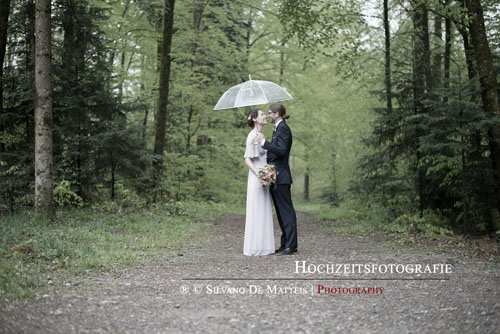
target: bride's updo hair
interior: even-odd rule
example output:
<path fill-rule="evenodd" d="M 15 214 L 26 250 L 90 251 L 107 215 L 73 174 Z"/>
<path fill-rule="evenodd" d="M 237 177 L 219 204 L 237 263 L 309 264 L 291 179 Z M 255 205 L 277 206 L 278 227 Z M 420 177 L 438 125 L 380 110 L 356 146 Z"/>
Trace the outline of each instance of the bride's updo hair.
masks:
<path fill-rule="evenodd" d="M 256 119 L 258 117 L 260 109 L 252 109 L 254 110 L 250 110 L 247 115 L 248 122 L 248 126 L 252 128 L 254 128 L 255 124 L 254 119 Z"/>
<path fill-rule="evenodd" d="M 270 110 L 279 114 L 282 119 L 287 119 L 290 117 L 287 113 L 286 115 L 286 109 L 283 105 L 279 103 L 275 103 L 270 105 L 269 110 Z"/>

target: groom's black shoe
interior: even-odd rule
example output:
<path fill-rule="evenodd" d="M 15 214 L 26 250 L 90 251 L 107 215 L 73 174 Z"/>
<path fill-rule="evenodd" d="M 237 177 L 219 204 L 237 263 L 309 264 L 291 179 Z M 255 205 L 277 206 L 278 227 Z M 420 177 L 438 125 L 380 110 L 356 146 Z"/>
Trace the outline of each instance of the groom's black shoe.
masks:
<path fill-rule="evenodd" d="M 285 248 L 286 247 L 282 246 L 280 247 L 274 251 L 276 252 L 274 253 L 278 253 L 284 250 Z"/>
<path fill-rule="evenodd" d="M 294 249 L 290 248 L 284 248 L 284 249 L 276 253 L 278 255 L 287 255 L 291 254 L 295 252 L 297 252 L 297 250 L 295 247 Z"/>

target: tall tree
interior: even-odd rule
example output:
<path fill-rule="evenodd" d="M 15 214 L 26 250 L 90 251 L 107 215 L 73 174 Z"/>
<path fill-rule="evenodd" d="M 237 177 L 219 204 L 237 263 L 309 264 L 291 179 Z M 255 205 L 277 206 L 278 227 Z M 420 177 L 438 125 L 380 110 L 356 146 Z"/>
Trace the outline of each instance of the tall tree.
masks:
<path fill-rule="evenodd" d="M 427 81 L 424 79 L 429 79 L 427 67 L 430 71 L 429 41 L 428 28 L 428 19 L 427 10 L 422 2 L 411 1 L 413 13 L 412 19 L 414 27 L 413 44 L 413 57 L 414 61 L 413 68 L 413 85 L 414 113 L 416 116 L 425 112 L 424 108 L 425 90 Z M 425 197 L 424 186 L 425 172 L 423 167 L 419 164 L 422 158 L 422 151 L 418 141 L 422 135 L 422 125 L 417 123 L 416 128 L 417 144 L 416 151 L 416 159 L 418 174 L 418 179 L 419 207 L 420 215 L 422 218 L 425 205 Z M 416 122 L 420 122 L 418 119 Z"/>
<path fill-rule="evenodd" d="M 500 117 L 500 108 L 498 100 L 498 87 L 495 73 L 493 65 L 493 57 L 488 43 L 484 21 L 483 11 L 481 5 L 480 0 L 467 0 L 465 1 L 470 21 L 470 33 L 474 52 L 473 52 L 476 62 L 481 88 L 481 93 L 484 110 L 492 117 Z M 489 128 L 491 156 L 494 168 L 496 172 L 498 181 L 500 177 L 500 124 L 497 123 Z M 497 183 L 496 192 L 500 197 L 499 185 Z M 500 198 L 497 198 L 498 202 L 497 205 L 500 205 Z"/>
<path fill-rule="evenodd" d="M 45 215 L 50 218 L 55 218 L 55 213 L 53 203 L 53 153 L 52 130 L 52 65 L 51 28 L 51 0 L 36 0 L 35 33 L 35 206 Z"/>
<path fill-rule="evenodd" d="M 8 22 L 10 10 L 10 0 L 1 0 L 0 3 L 0 115 L 3 115 L 3 65 L 6 51 L 7 41 L 7 34 Z M 0 152 L 4 151 L 4 144 L 0 142 Z M 2 131 L 3 124 L 0 120 L 0 131 Z"/>
<path fill-rule="evenodd" d="M 170 56 L 172 40 L 174 6 L 175 0 L 165 0 L 163 20 L 163 34 L 162 38 L 159 81 L 159 93 L 156 117 L 156 125 L 154 149 L 154 154 L 158 156 L 154 166 L 159 169 L 163 166 L 163 153 L 165 145 L 165 139 L 167 115 L 169 87 L 171 60 L 171 56 Z"/>
<path fill-rule="evenodd" d="M 434 54 L 433 59 L 433 77 L 435 82 L 433 87 L 440 87 L 442 80 L 441 76 L 442 54 L 441 50 L 442 42 L 442 16 L 439 14 L 435 14 L 434 21 L 434 34 L 436 42 L 435 44 L 435 48 L 433 51 Z"/>
<path fill-rule="evenodd" d="M 201 35 L 203 26 L 203 18 L 204 0 L 196 0 L 194 4 L 193 11 L 193 23 L 194 31 L 193 48 L 192 53 L 193 57 L 191 60 L 191 70 L 195 76 L 199 72 L 199 66 L 201 66 L 202 60 L 202 56 L 203 50 L 198 50 L 201 48 L 201 44 L 202 39 Z M 191 102 L 189 109 L 187 121 L 186 145 L 185 154 L 189 154 L 191 150 L 191 139 L 195 134 L 199 126 L 192 131 L 191 127 L 192 127 L 193 116 L 195 112 L 195 108 Z"/>
<path fill-rule="evenodd" d="M 445 20 L 445 40 L 444 63 L 444 82 L 443 86 L 446 91 L 449 87 L 450 75 L 451 48 L 452 32 L 451 20 L 448 16 Z M 444 104 L 448 102 L 448 94 L 445 94 L 443 100 Z M 448 5 L 448 0 L 446 2 Z"/>
<path fill-rule="evenodd" d="M 390 41 L 390 24 L 389 19 L 388 0 L 384 0 L 383 5 L 383 21 L 385 36 L 385 79 L 386 97 L 386 101 L 388 115 L 392 113 L 392 111 L 391 74 L 391 64 Z"/>

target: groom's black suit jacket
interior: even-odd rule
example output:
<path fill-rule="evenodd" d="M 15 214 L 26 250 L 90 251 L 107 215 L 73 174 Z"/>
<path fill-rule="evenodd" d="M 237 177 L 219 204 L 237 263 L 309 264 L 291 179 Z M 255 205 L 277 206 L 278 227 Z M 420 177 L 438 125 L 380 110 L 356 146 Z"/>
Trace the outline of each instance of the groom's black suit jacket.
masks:
<path fill-rule="evenodd" d="M 271 142 L 265 141 L 263 148 L 267 150 L 267 162 L 274 165 L 278 174 L 276 184 L 292 184 L 292 179 L 289 164 L 289 157 L 292 144 L 292 134 L 290 129 L 284 120 L 279 123 L 277 128 L 273 135 Z"/>

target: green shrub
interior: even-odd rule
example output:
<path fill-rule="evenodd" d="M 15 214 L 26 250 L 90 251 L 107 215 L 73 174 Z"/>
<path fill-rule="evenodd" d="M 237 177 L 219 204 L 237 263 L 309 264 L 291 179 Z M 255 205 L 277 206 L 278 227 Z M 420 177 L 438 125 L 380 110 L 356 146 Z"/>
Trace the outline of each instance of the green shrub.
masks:
<path fill-rule="evenodd" d="M 427 209 L 421 219 L 418 214 L 402 214 L 389 224 L 386 227 L 389 231 L 397 233 L 422 233 L 428 236 L 437 235 L 453 235 L 453 231 L 448 228 L 447 227 L 448 222 L 437 213 Z"/>
<path fill-rule="evenodd" d="M 70 189 L 73 182 L 63 180 L 57 184 L 54 189 L 54 203 L 59 207 L 64 207 L 68 206 L 77 207 L 83 207 L 83 199 Z"/>
<path fill-rule="evenodd" d="M 142 208 L 146 206 L 147 202 L 147 198 L 143 196 L 139 196 L 136 191 L 132 190 L 133 189 L 126 188 L 122 182 L 116 182 L 115 185 L 116 200 L 120 208 Z"/>

